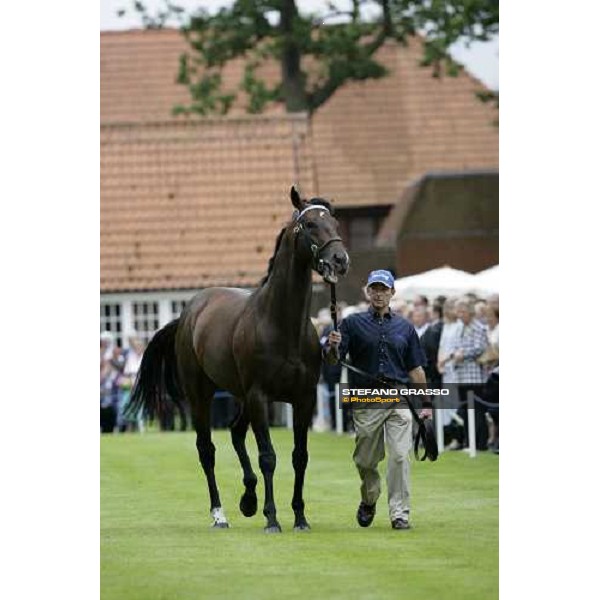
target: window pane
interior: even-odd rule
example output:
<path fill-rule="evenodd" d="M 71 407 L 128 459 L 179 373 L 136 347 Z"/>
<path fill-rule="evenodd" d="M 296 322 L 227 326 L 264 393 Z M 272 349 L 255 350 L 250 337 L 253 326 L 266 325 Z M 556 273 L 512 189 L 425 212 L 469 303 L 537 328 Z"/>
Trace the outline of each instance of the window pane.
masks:
<path fill-rule="evenodd" d="M 176 318 L 180 316 L 182 311 L 185 307 L 186 303 L 185 301 L 175 300 L 177 301 L 172 301 L 171 306 L 171 307 L 173 318 Z"/>
<path fill-rule="evenodd" d="M 373 218 L 369 217 L 358 217 L 353 219 L 350 224 L 350 234 L 351 246 L 353 250 L 365 250 L 371 248 L 375 237 L 375 222 Z"/>
<path fill-rule="evenodd" d="M 100 307 L 100 331 L 109 331 L 115 334 L 115 342 L 117 346 L 122 347 L 122 343 L 123 341 L 121 336 L 122 328 L 120 305 L 119 303 L 113 303 L 101 302 Z"/>
<path fill-rule="evenodd" d="M 159 303 L 151 301 L 147 302 L 133 302 L 133 325 L 140 338 L 146 343 L 147 343 L 154 333 L 159 327 L 159 319 L 158 315 L 159 309 Z"/>

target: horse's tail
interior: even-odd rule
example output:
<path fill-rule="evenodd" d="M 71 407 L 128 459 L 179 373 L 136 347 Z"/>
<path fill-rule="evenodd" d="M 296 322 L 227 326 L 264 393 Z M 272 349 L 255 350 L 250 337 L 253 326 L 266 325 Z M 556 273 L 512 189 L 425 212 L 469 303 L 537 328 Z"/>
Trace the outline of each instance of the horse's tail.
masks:
<path fill-rule="evenodd" d="M 140 366 L 127 408 L 127 413 L 133 415 L 141 413 L 152 421 L 156 415 L 160 417 L 165 413 L 170 401 L 176 406 L 181 414 L 185 416 L 185 410 L 183 406 L 183 397 L 178 379 L 175 346 L 175 337 L 180 320 L 179 318 L 172 321 L 155 333 L 144 352 Z"/>

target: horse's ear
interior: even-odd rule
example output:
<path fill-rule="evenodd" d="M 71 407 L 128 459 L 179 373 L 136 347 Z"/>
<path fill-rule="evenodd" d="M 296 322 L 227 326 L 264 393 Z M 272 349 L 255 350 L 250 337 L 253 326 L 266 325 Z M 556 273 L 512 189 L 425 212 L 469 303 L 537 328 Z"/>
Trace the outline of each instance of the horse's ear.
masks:
<path fill-rule="evenodd" d="M 301 198 L 295 186 L 291 187 L 290 195 L 291 201 L 295 208 L 300 211 L 303 209 L 303 203 Z"/>

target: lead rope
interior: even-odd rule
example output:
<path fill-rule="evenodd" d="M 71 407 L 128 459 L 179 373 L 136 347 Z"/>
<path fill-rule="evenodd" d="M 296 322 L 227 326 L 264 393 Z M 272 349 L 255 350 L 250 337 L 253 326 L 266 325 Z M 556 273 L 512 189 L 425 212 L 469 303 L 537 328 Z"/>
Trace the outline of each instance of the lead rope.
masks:
<path fill-rule="evenodd" d="M 421 458 L 419 458 L 418 450 L 421 439 L 425 447 L 425 439 L 426 434 L 424 422 L 420 417 L 408 397 L 405 398 L 414 420 L 417 424 L 417 433 L 414 440 L 414 453 L 417 460 L 422 461 L 426 460 L 427 456 L 427 449 L 425 448 L 425 452 Z M 330 294 L 331 298 L 330 305 L 330 312 L 334 331 L 338 331 L 337 310 L 336 290 L 335 283 L 330 282 Z M 357 373 L 366 376 L 380 384 L 386 386 L 388 385 L 377 377 L 370 374 L 354 366 L 349 364 L 344 361 L 340 360 L 340 364 Z"/>
<path fill-rule="evenodd" d="M 338 331 L 337 312 L 336 290 L 335 283 L 330 282 L 330 293 L 331 293 L 330 312 L 334 331 Z"/>

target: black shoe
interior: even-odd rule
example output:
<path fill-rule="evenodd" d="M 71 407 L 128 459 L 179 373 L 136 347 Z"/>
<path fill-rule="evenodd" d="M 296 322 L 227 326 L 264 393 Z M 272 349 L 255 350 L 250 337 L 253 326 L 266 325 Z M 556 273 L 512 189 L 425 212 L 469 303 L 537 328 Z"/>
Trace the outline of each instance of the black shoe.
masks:
<path fill-rule="evenodd" d="M 368 505 L 363 502 L 362 501 L 359 505 L 356 517 L 358 524 L 362 527 L 366 527 L 370 526 L 374 518 L 376 511 L 376 505 Z"/>
<path fill-rule="evenodd" d="M 400 518 L 396 518 L 398 519 L 393 520 L 391 524 L 393 529 L 402 530 L 410 529 L 410 524 L 405 520 Z"/>

